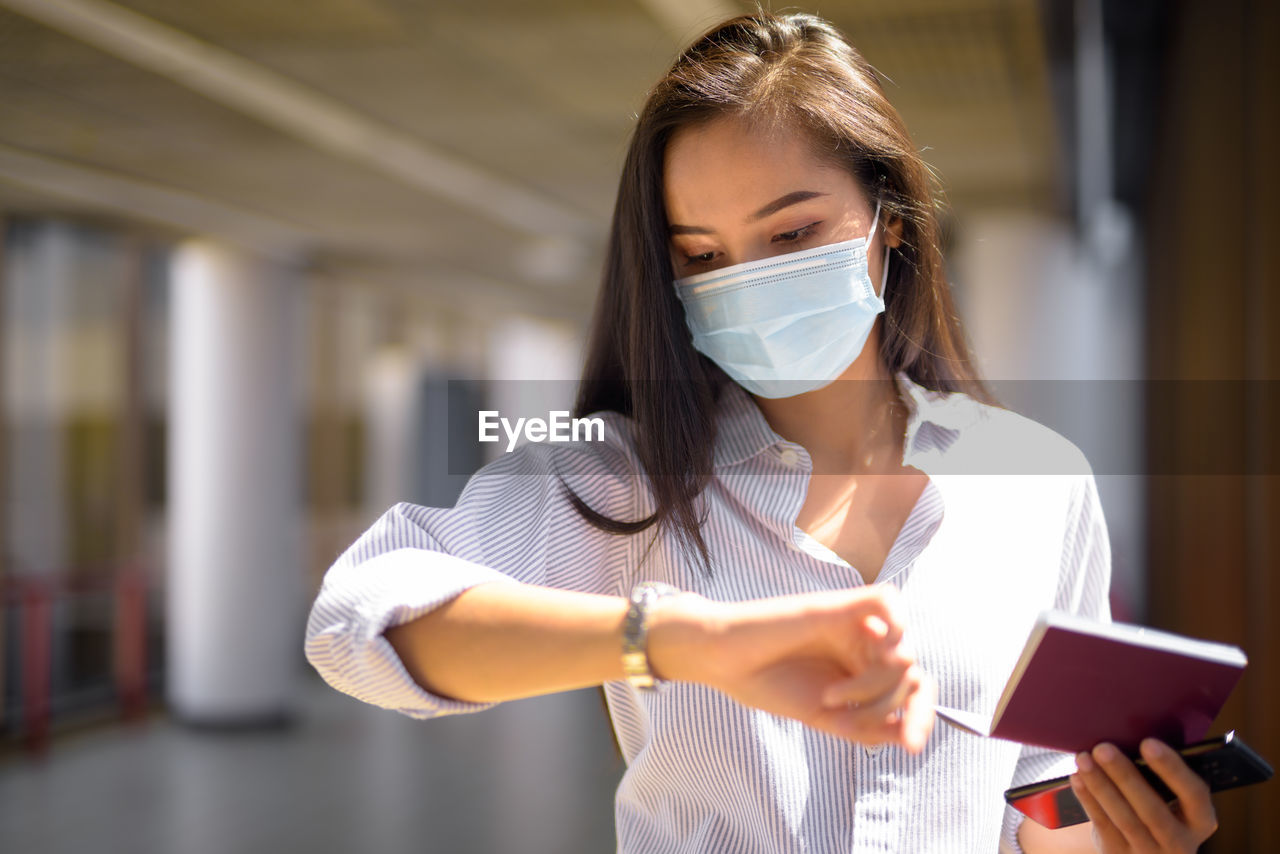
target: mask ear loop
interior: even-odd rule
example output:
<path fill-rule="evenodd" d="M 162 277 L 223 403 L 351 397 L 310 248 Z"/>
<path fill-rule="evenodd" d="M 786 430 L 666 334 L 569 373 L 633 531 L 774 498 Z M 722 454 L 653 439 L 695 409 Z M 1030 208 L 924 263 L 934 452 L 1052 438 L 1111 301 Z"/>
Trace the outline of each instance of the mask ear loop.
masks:
<path fill-rule="evenodd" d="M 882 202 L 880 198 L 877 198 L 876 207 L 872 225 L 867 237 L 867 245 L 869 249 L 878 226 Z M 887 280 L 889 247 L 886 242 L 885 249 L 885 259 L 882 269 L 882 277 L 881 286 L 878 294 L 879 298 L 883 299 Z"/>
<path fill-rule="evenodd" d="M 877 198 L 875 214 L 873 216 L 873 222 L 867 236 L 867 244 L 869 248 L 872 241 L 878 225 L 881 206 L 881 200 Z"/>
<path fill-rule="evenodd" d="M 882 268 L 882 275 L 881 286 L 879 290 L 879 297 L 883 300 L 886 292 L 890 254 L 890 246 L 886 243 L 884 250 L 884 254 Z"/>

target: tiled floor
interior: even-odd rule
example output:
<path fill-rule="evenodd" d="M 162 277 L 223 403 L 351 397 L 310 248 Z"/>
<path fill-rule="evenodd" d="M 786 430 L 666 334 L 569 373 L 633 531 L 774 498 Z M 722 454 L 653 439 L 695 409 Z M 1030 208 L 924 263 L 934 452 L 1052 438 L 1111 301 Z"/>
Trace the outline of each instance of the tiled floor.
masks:
<path fill-rule="evenodd" d="M 582 692 L 509 704 L 478 714 L 422 722 L 370 707 L 332 691 L 312 675 L 303 680 L 305 708 L 296 726 L 275 732 L 216 733 L 191 730 L 159 717 L 139 727 L 108 729 L 56 742 L 44 761 L 20 759 L 0 763 L 0 852 L 7 854 L 73 854 L 105 852 L 136 854 L 318 854 L 402 852 L 586 852 L 614 850 L 612 796 L 623 767 L 614 752 L 597 692 Z"/>

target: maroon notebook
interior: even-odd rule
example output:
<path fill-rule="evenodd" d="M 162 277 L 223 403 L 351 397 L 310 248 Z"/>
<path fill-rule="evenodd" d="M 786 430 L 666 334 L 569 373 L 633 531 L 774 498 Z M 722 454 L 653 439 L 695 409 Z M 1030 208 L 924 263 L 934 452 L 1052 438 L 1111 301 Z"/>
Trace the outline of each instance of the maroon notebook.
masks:
<path fill-rule="evenodd" d="M 1239 679 L 1248 660 L 1240 648 L 1122 623 L 1101 623 L 1053 611 L 1041 613 L 990 720 L 971 712 L 938 707 L 938 716 L 968 732 L 1071 752 L 1086 750 L 1105 740 L 1114 743 L 1123 751 L 1135 755 L 1142 739 L 1151 735 L 1177 748 L 1202 739 Z"/>

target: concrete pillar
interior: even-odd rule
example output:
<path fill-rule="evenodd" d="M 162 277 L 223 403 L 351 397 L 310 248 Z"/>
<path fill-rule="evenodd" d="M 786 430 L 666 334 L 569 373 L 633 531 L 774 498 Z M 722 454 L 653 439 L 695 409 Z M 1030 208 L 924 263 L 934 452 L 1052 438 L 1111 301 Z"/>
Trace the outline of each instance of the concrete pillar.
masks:
<path fill-rule="evenodd" d="M 582 342 L 567 325 L 531 317 L 512 315 L 493 325 L 488 336 L 487 373 L 493 379 L 485 383 L 482 393 L 487 407 L 514 422 L 517 417 L 547 419 L 551 411 L 572 409 L 582 365 Z M 491 460 L 507 452 L 508 443 L 504 437 L 502 441 L 484 444 L 483 448 Z"/>
<path fill-rule="evenodd" d="M 209 725 L 248 725 L 291 717 L 300 658 L 303 596 L 299 463 L 302 440 L 297 406 L 301 361 L 295 348 L 301 304 L 295 275 L 280 266 L 257 260 L 203 239 L 182 244 L 174 252 L 171 271 L 171 352 L 168 476 L 170 527 L 167 620 L 167 687 L 169 704 L 180 720 Z"/>
<path fill-rule="evenodd" d="M 422 369 L 414 355 L 405 346 L 385 346 L 371 358 L 367 366 L 364 387 L 363 413 L 365 426 L 364 447 L 363 502 L 366 519 L 375 519 L 397 502 L 411 500 L 414 489 L 413 477 L 418 467 L 417 444 L 428 440 L 420 434 L 419 386 Z"/>
<path fill-rule="evenodd" d="M 26 223 L 19 231 L 15 226 L 7 253 L 3 313 L 4 406 L 9 421 L 6 454 L 5 526 L 9 533 L 6 545 L 7 571 L 28 575 L 65 572 L 70 557 L 68 507 L 63 488 L 65 481 L 64 430 L 71 404 L 72 367 L 69 334 L 77 249 L 74 229 L 62 223 Z"/>

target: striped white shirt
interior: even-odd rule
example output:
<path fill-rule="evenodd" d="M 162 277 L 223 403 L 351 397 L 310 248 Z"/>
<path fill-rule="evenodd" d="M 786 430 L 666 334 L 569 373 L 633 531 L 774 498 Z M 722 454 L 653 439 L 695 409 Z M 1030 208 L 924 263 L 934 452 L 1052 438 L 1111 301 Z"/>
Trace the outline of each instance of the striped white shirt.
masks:
<path fill-rule="evenodd" d="M 704 532 L 714 566 L 710 576 L 666 534 L 610 535 L 588 525 L 568 503 L 560 479 L 597 510 L 619 520 L 642 518 L 654 509 L 634 452 L 631 421 L 607 412 L 604 442 L 523 445 L 473 475 L 454 508 L 395 505 L 334 563 L 310 612 L 306 657 L 331 685 L 364 701 L 422 719 L 486 708 L 427 693 L 411 679 L 381 632 L 436 608 L 477 583 L 499 579 L 624 597 L 639 580 L 660 580 L 716 600 L 734 601 L 863 585 L 859 572 L 796 526 L 812 464 L 804 448 L 775 434 L 747 393 L 731 384 L 722 399 Z M 1071 756 L 965 734 L 939 722 L 924 752 L 913 757 L 897 747 L 864 748 L 743 705 L 701 684 L 669 683 L 658 692 L 638 692 L 620 681 L 604 687 L 627 768 L 614 801 L 619 852 L 926 852 L 996 854 L 1001 836 L 1012 845 L 1020 817 L 1004 805 L 1003 789 L 1075 770 Z M 938 680 L 941 705 L 990 715 L 1038 613 L 1050 607 L 1108 620 L 1109 544 L 1093 478 L 1080 452 L 1055 433 L 1010 412 L 977 403 L 964 395 L 932 393 L 899 376 L 910 411 L 903 461 L 930 476 L 876 579 L 900 588 L 910 643 L 920 662 Z"/>

